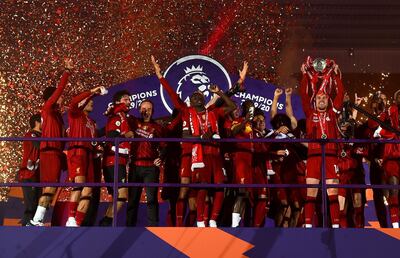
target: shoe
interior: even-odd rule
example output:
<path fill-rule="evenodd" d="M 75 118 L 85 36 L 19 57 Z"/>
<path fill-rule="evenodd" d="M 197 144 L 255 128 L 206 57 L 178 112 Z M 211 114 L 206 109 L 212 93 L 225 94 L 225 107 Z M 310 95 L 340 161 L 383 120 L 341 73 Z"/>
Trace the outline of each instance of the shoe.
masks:
<path fill-rule="evenodd" d="M 28 226 L 37 226 L 41 227 L 44 226 L 44 223 L 40 221 L 37 222 L 33 220 L 31 220 L 25 225 Z"/>
<path fill-rule="evenodd" d="M 110 227 L 112 226 L 113 218 L 111 218 L 106 216 L 102 218 L 99 223 L 99 226 L 104 227 Z"/>
<path fill-rule="evenodd" d="M 65 226 L 68 227 L 78 227 L 75 217 L 69 217 L 67 221 Z"/>
<path fill-rule="evenodd" d="M 210 220 L 209 223 L 209 227 L 217 228 L 217 222 L 214 220 Z"/>
<path fill-rule="evenodd" d="M 197 221 L 197 227 L 205 227 L 205 222 L 203 221 Z"/>

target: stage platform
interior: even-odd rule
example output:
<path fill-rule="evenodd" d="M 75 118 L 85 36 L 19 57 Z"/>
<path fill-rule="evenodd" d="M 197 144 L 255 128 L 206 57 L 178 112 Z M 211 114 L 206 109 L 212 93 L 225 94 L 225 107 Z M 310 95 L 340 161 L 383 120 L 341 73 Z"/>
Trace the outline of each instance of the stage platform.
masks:
<path fill-rule="evenodd" d="M 399 257 L 400 230 L 390 229 L 383 231 L 372 229 L 288 229 L 266 228 L 261 229 L 247 228 L 239 228 L 235 229 L 227 228 L 170 228 L 166 227 L 152 228 L 125 228 L 121 227 L 111 228 L 67 228 L 55 227 L 51 228 L 25 227 L 0 227 L 0 234 L 1 243 L 0 252 L 0 257 L 106 257 L 208 257 L 225 257 L 229 258 L 240 257 L 352 257 L 367 257 Z"/>

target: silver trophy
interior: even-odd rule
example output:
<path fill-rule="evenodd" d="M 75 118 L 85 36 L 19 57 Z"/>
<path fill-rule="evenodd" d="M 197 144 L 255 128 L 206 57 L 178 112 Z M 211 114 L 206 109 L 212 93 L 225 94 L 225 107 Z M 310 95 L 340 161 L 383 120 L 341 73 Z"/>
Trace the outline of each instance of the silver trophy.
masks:
<path fill-rule="evenodd" d="M 317 58 L 313 60 L 312 65 L 315 71 L 319 72 L 323 72 L 327 65 L 327 63 L 325 59 L 319 58 Z"/>

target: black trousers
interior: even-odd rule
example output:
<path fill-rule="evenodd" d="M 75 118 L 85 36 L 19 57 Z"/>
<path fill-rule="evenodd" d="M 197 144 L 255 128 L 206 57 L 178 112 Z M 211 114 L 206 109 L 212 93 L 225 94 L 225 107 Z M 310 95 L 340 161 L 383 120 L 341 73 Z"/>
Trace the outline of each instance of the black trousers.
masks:
<path fill-rule="evenodd" d="M 145 183 L 159 183 L 159 168 L 155 166 L 145 167 L 137 166 L 129 170 L 128 182 Z M 147 216 L 148 226 L 158 226 L 159 220 L 158 190 L 158 187 L 146 187 L 147 205 Z M 141 194 L 143 187 L 130 187 L 129 192 L 127 212 L 127 226 L 136 226 L 137 222 L 138 212 Z"/>
<path fill-rule="evenodd" d="M 33 217 L 36 211 L 37 205 L 38 205 L 38 201 L 41 195 L 41 188 L 37 187 L 22 187 L 23 195 L 23 199 L 25 208 L 23 218 L 22 216 L 21 223 L 22 225 L 26 225 Z M 36 180 L 27 179 L 20 182 L 29 183 L 35 183 L 38 181 Z"/>

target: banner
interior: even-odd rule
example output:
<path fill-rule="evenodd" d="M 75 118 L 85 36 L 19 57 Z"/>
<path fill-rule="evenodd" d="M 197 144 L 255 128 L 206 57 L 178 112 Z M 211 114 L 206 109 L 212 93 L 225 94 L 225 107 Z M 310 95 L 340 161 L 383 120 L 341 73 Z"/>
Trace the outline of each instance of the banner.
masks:
<path fill-rule="evenodd" d="M 164 76 L 180 97 L 183 100 L 188 103 L 190 95 L 195 91 L 201 91 L 205 95 L 207 103 L 213 96 L 209 90 L 209 86 L 214 84 L 218 85 L 221 90 L 225 91 L 232 87 L 238 79 L 238 75 L 228 73 L 224 67 L 217 61 L 209 57 L 200 55 L 191 55 L 180 58 L 169 66 L 165 71 Z M 141 102 L 145 99 L 151 100 L 154 104 L 154 113 L 153 118 L 157 118 L 169 116 L 174 108 L 168 95 L 162 87 L 157 77 L 154 75 L 134 79 L 108 88 L 109 94 L 102 96 L 97 96 L 94 100 L 94 110 L 90 116 L 96 121 L 99 128 L 104 127 L 107 119 L 103 114 L 112 101 L 112 97 L 117 91 L 126 90 L 130 92 L 131 104 L 131 108 L 130 115 L 139 116 L 138 108 Z M 253 101 L 255 105 L 265 112 L 267 127 L 269 127 L 270 116 L 269 115 L 276 86 L 261 80 L 252 79 L 247 77 L 244 83 L 246 92 L 237 93 L 232 99 L 240 105 L 244 100 L 249 99 Z M 304 114 L 301 107 L 301 101 L 299 96 L 293 94 L 292 101 L 295 116 L 299 119 L 304 118 Z M 285 112 L 285 94 L 280 97 L 278 104 L 278 112 Z"/>

